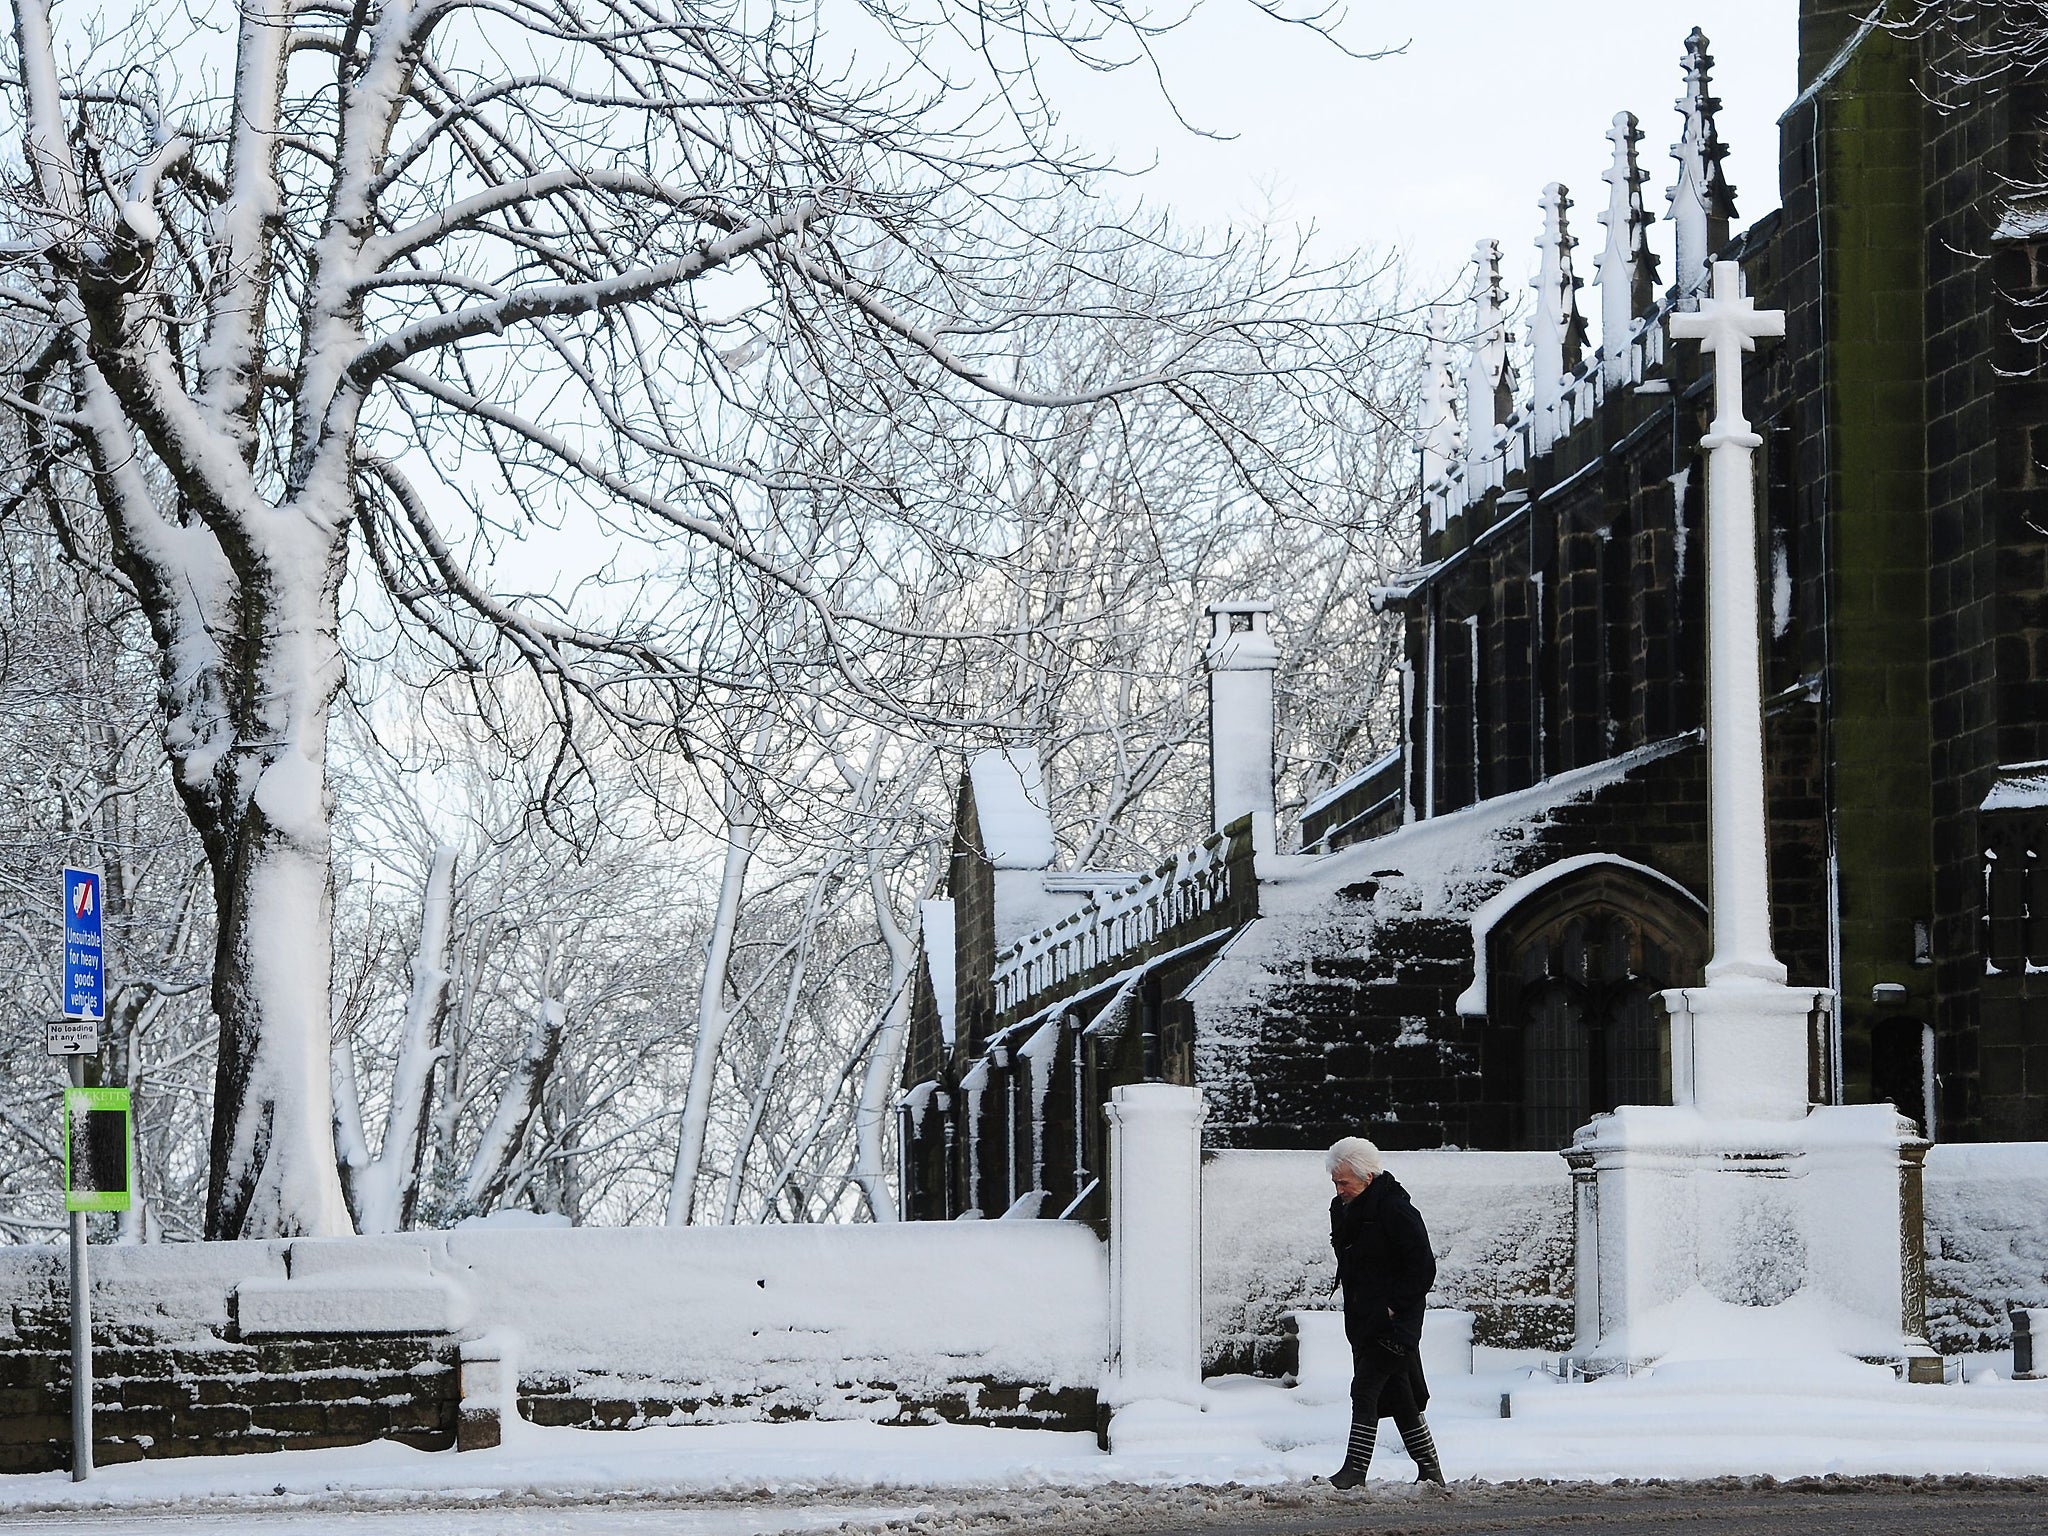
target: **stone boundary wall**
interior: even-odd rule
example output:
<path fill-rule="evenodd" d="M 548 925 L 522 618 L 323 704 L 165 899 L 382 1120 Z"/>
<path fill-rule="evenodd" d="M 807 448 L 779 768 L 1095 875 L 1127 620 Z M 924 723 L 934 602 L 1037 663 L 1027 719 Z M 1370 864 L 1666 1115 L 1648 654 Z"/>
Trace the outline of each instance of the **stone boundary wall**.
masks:
<path fill-rule="evenodd" d="M 1929 1150 L 1923 1179 L 1930 1342 L 1943 1354 L 2002 1350 L 2011 1347 L 2010 1312 L 2015 1307 L 2048 1307 L 2048 1142 L 1944 1143 Z"/>
<path fill-rule="evenodd" d="M 1569 1173 L 1554 1153 L 1386 1152 L 1386 1164 L 1410 1191 L 1431 1232 L 1440 1270 L 1433 1305 L 1472 1311 L 1478 1345 L 1567 1351 L 1573 1343 L 1574 1253 Z M 1288 1367 L 1291 1345 L 1284 1314 L 1293 1308 L 1336 1307 L 1327 1223 L 1328 1185 L 1320 1151 L 1222 1151 L 1208 1154 L 1204 1168 L 1204 1356 L 1208 1371 L 1276 1374 Z M 1944 1354 L 1993 1352 L 2011 1347 L 2010 1309 L 2048 1306 L 2048 1143 L 1937 1144 L 1927 1156 L 1923 1186 L 1930 1342 Z"/>
<path fill-rule="evenodd" d="M 1107 1259 L 1102 1241 L 1080 1223 L 1018 1222 L 745 1228 L 595 1229 L 478 1227 L 367 1238 L 93 1248 L 90 1256 L 95 1330 L 95 1457 L 100 1460 L 334 1446 L 391 1437 L 428 1450 L 494 1441 L 469 1435 L 473 1361 L 485 1361 L 521 1415 L 536 1423 L 603 1428 L 814 1417 L 1092 1430 L 1108 1332 Z M 70 1465 L 68 1292 L 63 1247 L 0 1249 L 0 1471 L 54 1470 Z"/>
<path fill-rule="evenodd" d="M 447 1449 L 457 1441 L 457 1374 L 453 1341 L 416 1336 L 170 1344 L 140 1329 L 95 1329 L 93 1460 L 102 1466 L 154 1456 L 236 1454 L 290 1448 L 322 1448 L 390 1438 L 426 1451 Z M 69 1306 L 60 1293 L 57 1308 L 17 1312 L 18 1332 L 0 1345 L 0 1473 L 56 1471 L 71 1465 Z"/>

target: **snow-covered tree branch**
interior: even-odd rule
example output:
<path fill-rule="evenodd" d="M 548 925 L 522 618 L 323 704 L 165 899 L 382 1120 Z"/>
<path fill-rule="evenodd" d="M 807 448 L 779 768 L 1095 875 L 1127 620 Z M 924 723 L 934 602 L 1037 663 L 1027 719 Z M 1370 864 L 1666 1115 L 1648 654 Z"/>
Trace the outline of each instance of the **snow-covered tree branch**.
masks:
<path fill-rule="evenodd" d="M 159 653 L 171 775 L 209 863 L 218 933 L 211 999 L 220 1028 L 206 1232 L 219 1238 L 349 1230 L 332 1142 L 329 720 L 345 671 L 342 603 L 352 567 L 383 587 L 421 652 L 471 681 L 487 719 L 494 677 L 522 670 L 549 702 L 554 760 L 574 778 L 589 717 L 622 742 L 743 766 L 746 699 L 843 693 L 839 708 L 866 722 L 973 725 L 929 680 L 988 635 L 930 622 L 915 594 L 957 576 L 1003 486 L 963 459 L 963 445 L 1040 437 L 1076 408 L 1155 399 L 1229 445 L 1249 494 L 1271 495 L 1312 475 L 1235 417 L 1247 380 L 1305 401 L 1344 393 L 1379 332 L 1324 302 L 1349 274 L 1316 270 L 1291 251 L 1230 245 L 1190 259 L 1177 289 L 1128 292 L 1117 267 L 1166 232 L 1075 213 L 1054 195 L 1084 169 L 1056 149 L 1030 59 L 1048 46 L 1102 65 L 1146 59 L 1162 19 L 1113 5 L 863 6 L 827 30 L 817 12 L 700 0 L 678 5 L 399 0 L 375 6 L 243 4 L 226 85 L 178 20 L 146 3 L 112 44 L 55 18 L 48 0 L 15 0 L 18 69 L 6 88 L 27 162 L 6 193 L 7 396 L 48 456 L 85 472 L 114 571 L 142 608 Z M 1082 379 L 1041 376 L 1034 362 L 1080 336 L 1116 365 Z M 789 509 L 827 502 L 804 540 L 784 538 Z M 904 450 L 947 472 L 904 475 Z M 898 463 L 870 455 L 886 431 Z"/>

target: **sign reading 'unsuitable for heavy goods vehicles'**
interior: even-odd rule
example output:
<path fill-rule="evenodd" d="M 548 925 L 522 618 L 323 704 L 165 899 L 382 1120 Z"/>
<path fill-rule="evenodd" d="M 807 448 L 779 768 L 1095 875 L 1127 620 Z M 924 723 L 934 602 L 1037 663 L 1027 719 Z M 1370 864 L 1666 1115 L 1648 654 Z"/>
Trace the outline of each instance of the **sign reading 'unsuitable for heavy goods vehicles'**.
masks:
<path fill-rule="evenodd" d="M 105 1017 L 103 898 L 103 880 L 98 872 L 66 867 L 62 873 L 64 951 L 62 969 L 62 1021 L 51 1021 L 48 1050 L 53 1055 L 89 1054 L 97 1049 L 97 1021 Z"/>

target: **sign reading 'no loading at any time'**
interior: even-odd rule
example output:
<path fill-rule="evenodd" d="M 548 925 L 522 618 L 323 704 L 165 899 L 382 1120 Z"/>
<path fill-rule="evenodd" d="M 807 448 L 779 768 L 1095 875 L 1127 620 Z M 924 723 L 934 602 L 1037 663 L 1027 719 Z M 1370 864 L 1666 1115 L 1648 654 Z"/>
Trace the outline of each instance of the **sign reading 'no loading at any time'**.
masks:
<path fill-rule="evenodd" d="M 97 1022 L 105 1016 L 103 881 L 98 872 L 66 867 L 62 873 L 64 946 L 61 976 L 63 1009 L 61 1021 L 51 1022 L 48 1050 L 53 1055 L 92 1054 L 97 1048 Z"/>

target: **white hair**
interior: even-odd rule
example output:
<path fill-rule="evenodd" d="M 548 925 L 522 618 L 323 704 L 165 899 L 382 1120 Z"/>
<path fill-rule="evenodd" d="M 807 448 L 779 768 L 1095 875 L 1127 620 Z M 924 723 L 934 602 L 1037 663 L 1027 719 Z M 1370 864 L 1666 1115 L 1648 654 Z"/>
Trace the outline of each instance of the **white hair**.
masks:
<path fill-rule="evenodd" d="M 1362 1137 L 1345 1137 L 1333 1144 L 1326 1155 L 1326 1171 L 1334 1175 L 1341 1167 L 1361 1179 L 1371 1179 L 1383 1170 L 1381 1155 L 1374 1143 Z"/>

